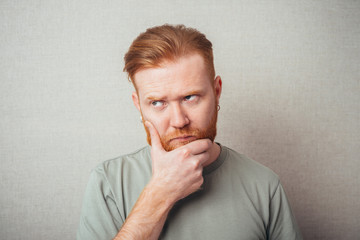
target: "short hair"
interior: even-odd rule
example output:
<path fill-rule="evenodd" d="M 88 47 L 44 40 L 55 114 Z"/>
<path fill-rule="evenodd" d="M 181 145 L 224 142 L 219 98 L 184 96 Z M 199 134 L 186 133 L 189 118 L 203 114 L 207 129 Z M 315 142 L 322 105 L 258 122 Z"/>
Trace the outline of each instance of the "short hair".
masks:
<path fill-rule="evenodd" d="M 165 25 L 148 28 L 145 32 L 140 34 L 132 43 L 128 51 L 124 57 L 125 65 L 123 71 L 127 72 L 129 81 L 133 83 L 136 89 L 136 85 L 134 79 L 134 75 L 140 70 L 151 68 L 160 67 L 161 63 L 166 60 L 175 62 L 178 58 L 197 53 L 203 57 L 205 63 L 211 80 L 213 80 L 215 76 L 215 71 L 214 67 L 212 43 L 208 40 L 204 34 L 193 28 L 186 27 L 183 25 L 173 25 L 165 24 Z"/>

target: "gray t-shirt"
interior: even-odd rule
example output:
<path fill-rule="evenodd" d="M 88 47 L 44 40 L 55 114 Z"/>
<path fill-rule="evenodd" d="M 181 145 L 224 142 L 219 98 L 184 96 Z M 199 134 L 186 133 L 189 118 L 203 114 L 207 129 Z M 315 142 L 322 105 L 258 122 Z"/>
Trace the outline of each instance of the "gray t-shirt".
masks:
<path fill-rule="evenodd" d="M 302 239 L 284 191 L 277 175 L 267 168 L 241 154 L 222 145 L 221 152 L 217 160 L 203 169 L 204 183 L 200 190 L 177 202 L 169 214 L 161 235 L 159 239 L 204 239 L 208 240 L 231 239 L 287 239 Z M 77 240 L 106 239 L 114 239 L 145 186 L 151 178 L 151 164 L 150 147 L 148 146 L 133 153 L 114 159 L 106 161 L 101 164 L 92 171 L 85 194 Z"/>

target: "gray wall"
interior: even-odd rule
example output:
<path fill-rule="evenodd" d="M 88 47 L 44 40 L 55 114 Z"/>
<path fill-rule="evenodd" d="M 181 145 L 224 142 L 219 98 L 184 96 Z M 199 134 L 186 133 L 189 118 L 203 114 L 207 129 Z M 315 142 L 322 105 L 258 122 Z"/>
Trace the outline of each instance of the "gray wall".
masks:
<path fill-rule="evenodd" d="M 306 1 L 205 1 L 116 1 L 0 0 L 0 7 L 0 128 L 0 157 L 1 161 L 0 180 L 0 225 L 1 239 L 74 239 L 78 223 L 83 194 L 91 169 L 102 161 L 135 150 L 146 143 L 139 116 L 131 101 L 132 88 L 122 71 L 123 63 L 122 57 L 132 40 L 148 27 L 165 23 L 181 23 L 201 29 L 213 41 L 217 72 L 223 79 L 218 141 L 244 153 L 274 170 L 282 179 L 305 239 L 358 239 L 360 226 L 359 104 L 360 100 L 359 66 L 360 60 L 360 2 L 350 0 Z"/>

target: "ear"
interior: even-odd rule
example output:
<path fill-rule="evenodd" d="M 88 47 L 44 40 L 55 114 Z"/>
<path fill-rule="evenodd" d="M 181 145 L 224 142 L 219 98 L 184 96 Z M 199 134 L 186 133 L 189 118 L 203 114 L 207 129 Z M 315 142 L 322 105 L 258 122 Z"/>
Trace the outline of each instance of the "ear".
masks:
<path fill-rule="evenodd" d="M 217 104 L 219 104 L 219 100 L 221 95 L 222 89 L 222 81 L 220 76 L 217 76 L 214 80 L 214 90 Z"/>
<path fill-rule="evenodd" d="M 132 95 L 132 99 L 135 106 L 138 110 L 140 113 L 141 111 L 140 104 L 138 94 L 135 92 L 133 92 Z"/>

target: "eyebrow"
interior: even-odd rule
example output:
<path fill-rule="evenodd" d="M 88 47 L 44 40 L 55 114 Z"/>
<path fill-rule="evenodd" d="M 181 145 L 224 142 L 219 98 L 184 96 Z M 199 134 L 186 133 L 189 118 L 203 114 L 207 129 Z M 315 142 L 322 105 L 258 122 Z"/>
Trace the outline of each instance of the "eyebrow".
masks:
<path fill-rule="evenodd" d="M 150 101 L 156 100 L 160 100 L 166 98 L 159 95 L 160 96 L 151 95 L 147 95 L 149 96 L 145 96 L 145 100 L 152 100 Z"/>
<path fill-rule="evenodd" d="M 158 95 L 150 94 L 149 95 L 144 97 L 145 100 L 148 101 L 165 100 L 168 98 L 162 95 Z M 184 97 L 192 95 L 199 95 L 203 94 L 204 90 L 202 89 L 200 90 L 191 90 L 185 93 L 183 96 Z"/>
<path fill-rule="evenodd" d="M 184 96 L 195 95 L 199 95 L 204 91 L 200 90 L 194 90 L 189 92 Z"/>

